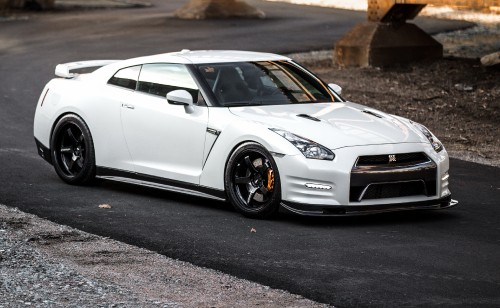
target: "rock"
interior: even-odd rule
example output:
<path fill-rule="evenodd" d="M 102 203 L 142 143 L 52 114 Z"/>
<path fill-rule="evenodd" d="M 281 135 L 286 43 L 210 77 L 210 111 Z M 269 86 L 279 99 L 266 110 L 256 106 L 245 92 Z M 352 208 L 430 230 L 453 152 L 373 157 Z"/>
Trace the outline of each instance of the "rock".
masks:
<path fill-rule="evenodd" d="M 237 0 L 190 0 L 187 4 L 176 11 L 175 16 L 182 19 L 212 19 L 235 18 L 264 18 L 265 16 L 264 12 L 250 5 L 243 1 Z"/>
<path fill-rule="evenodd" d="M 480 61 L 483 66 L 491 66 L 500 64 L 500 51 L 496 52 L 483 56 Z"/>
<path fill-rule="evenodd" d="M 454 85 L 455 89 L 460 90 L 458 91 L 462 91 L 469 92 L 474 91 L 474 86 L 472 85 L 460 83 Z"/>

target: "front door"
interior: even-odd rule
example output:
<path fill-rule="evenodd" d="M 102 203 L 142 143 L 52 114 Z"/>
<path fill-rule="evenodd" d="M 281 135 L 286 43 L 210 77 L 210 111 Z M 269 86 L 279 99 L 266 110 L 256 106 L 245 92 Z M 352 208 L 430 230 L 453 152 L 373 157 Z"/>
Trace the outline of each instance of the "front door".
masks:
<path fill-rule="evenodd" d="M 167 102 L 166 94 L 173 90 L 183 89 L 191 93 L 196 103 L 198 96 L 198 88 L 185 66 L 181 64 L 144 64 L 141 70 L 137 90 L 124 99 L 122 103 L 121 114 L 123 130 L 125 137 L 135 168 L 138 173 L 194 184 L 198 184 L 203 164 L 203 154 L 208 118 L 208 107 L 195 105 L 190 111 L 181 105 L 172 105 Z"/>

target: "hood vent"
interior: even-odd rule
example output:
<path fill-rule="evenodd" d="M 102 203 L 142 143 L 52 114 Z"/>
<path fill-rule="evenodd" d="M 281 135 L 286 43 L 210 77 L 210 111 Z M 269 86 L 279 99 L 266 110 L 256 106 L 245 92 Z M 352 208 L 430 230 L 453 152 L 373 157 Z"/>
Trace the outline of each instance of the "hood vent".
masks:
<path fill-rule="evenodd" d="M 307 114 L 299 114 L 296 116 L 311 120 L 315 121 L 320 122 L 321 120 L 315 117 L 311 116 Z"/>
<path fill-rule="evenodd" d="M 374 112 L 370 110 L 366 110 L 366 109 L 361 112 L 365 113 L 379 118 L 383 118 L 383 116 L 381 114 Z"/>

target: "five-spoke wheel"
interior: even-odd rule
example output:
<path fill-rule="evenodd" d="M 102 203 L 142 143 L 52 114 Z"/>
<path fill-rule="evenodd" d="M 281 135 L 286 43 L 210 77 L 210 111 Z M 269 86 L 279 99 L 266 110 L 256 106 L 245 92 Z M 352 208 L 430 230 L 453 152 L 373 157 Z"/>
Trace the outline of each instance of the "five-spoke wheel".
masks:
<path fill-rule="evenodd" d="M 279 175 L 276 164 L 270 153 L 257 143 L 245 143 L 237 148 L 231 156 L 228 162 L 225 178 L 225 183 L 227 195 L 229 200 L 237 210 L 248 217 L 261 218 L 266 218 L 272 216 L 278 211 L 281 195 Z"/>
<path fill-rule="evenodd" d="M 57 122 L 52 135 L 51 146 L 51 154 L 55 169 L 58 175 L 66 182 L 72 184 L 84 184 L 90 182 L 95 176 L 95 158 L 92 138 L 89 129 L 81 118 L 75 115 L 66 115 Z"/>

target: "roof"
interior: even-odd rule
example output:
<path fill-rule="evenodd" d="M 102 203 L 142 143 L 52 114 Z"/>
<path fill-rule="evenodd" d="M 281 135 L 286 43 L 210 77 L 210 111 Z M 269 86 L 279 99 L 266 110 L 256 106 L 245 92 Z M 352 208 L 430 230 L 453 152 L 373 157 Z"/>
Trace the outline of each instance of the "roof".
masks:
<path fill-rule="evenodd" d="M 201 50 L 197 51 L 183 50 L 178 52 L 167 53 L 134 58 L 133 58 L 117 62 L 103 67 L 95 71 L 93 75 L 94 80 L 108 79 L 110 74 L 114 74 L 119 68 L 149 63 L 169 63 L 192 64 L 220 63 L 237 62 L 264 61 L 271 61 L 290 60 L 290 58 L 276 54 L 256 52 L 246 51 L 222 50 Z"/>
<path fill-rule="evenodd" d="M 250 61 L 268 61 L 289 60 L 289 58 L 275 54 L 246 51 L 222 50 L 201 50 L 197 51 L 183 50 L 182 51 L 148 56 L 130 59 L 130 61 L 140 63 L 159 62 L 191 64 L 214 63 Z"/>

